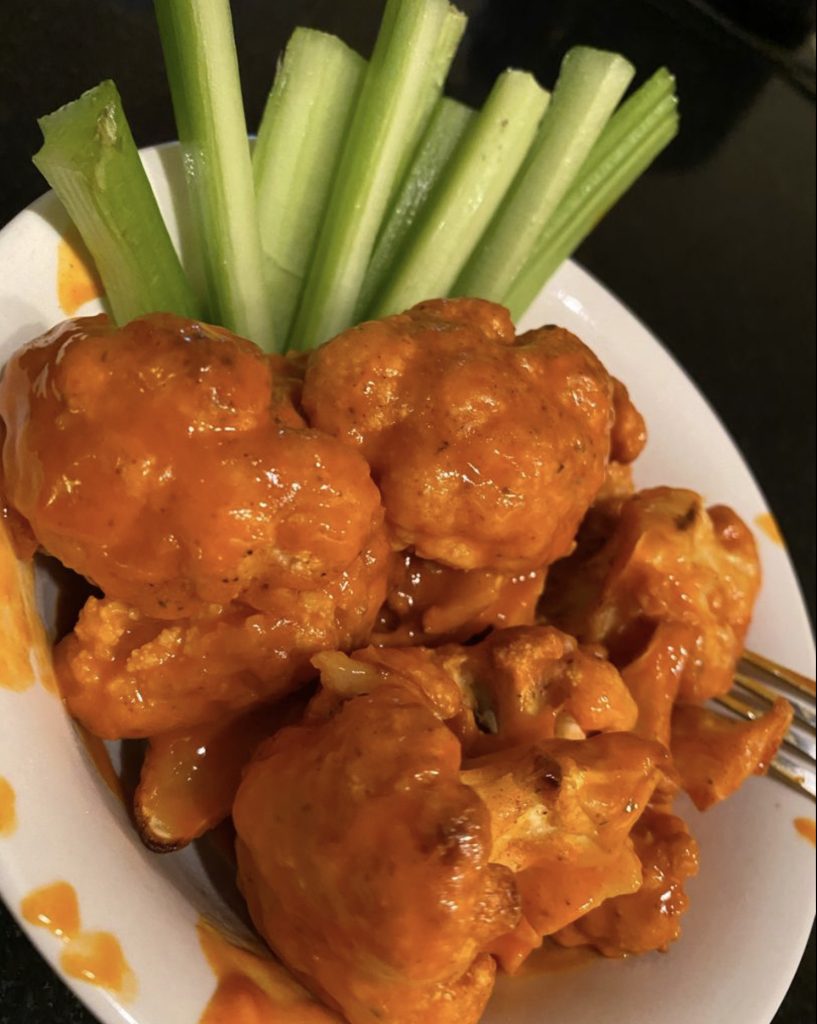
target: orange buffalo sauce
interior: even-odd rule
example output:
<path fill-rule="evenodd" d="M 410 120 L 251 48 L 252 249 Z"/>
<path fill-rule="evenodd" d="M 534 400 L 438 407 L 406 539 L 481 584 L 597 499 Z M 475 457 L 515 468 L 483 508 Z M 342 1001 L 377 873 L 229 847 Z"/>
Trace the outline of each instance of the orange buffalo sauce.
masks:
<path fill-rule="evenodd" d="M 116 937 L 108 932 L 82 931 L 78 899 L 73 886 L 63 880 L 33 891 L 21 902 L 21 913 L 25 920 L 34 925 L 48 929 L 53 935 L 65 943 L 60 959 L 61 968 L 67 975 L 113 991 L 126 1000 L 134 997 L 136 990 L 136 981 Z"/>
<path fill-rule="evenodd" d="M 82 932 L 67 944 L 62 954 L 60 962 L 62 968 L 67 975 L 108 989 L 128 998 L 133 998 L 135 986 L 133 975 L 126 961 L 119 942 L 112 933 L 103 932 Z"/>
<path fill-rule="evenodd" d="M 25 691 L 34 683 L 34 675 L 30 655 L 30 650 L 35 640 L 35 630 L 32 618 L 33 588 L 33 577 L 31 568 L 18 560 L 8 531 L 4 523 L 0 522 L 0 686 L 17 691 Z"/>
<path fill-rule="evenodd" d="M 0 517 L 0 687 L 19 692 L 27 690 L 35 681 L 35 664 L 46 688 L 53 692 L 57 689 L 53 671 L 50 651 L 35 602 L 33 569 L 31 563 L 20 561 L 17 556 L 10 533 L 4 521 Z"/>
<path fill-rule="evenodd" d="M 89 255 L 76 237 L 70 235 L 59 242 L 57 256 L 57 291 L 60 308 L 69 316 L 73 315 L 82 305 L 103 295 L 103 288 Z"/>
<path fill-rule="evenodd" d="M 817 845 L 817 833 L 816 835 L 817 824 L 814 819 L 806 818 L 797 818 L 794 822 L 795 829 L 799 834 L 810 842 L 813 846 Z"/>
<path fill-rule="evenodd" d="M 533 952 L 525 962 L 520 971 L 520 976 L 525 976 L 555 973 L 574 970 L 600 959 L 600 955 L 591 946 L 562 947 L 550 939 L 546 939 L 541 947 Z"/>
<path fill-rule="evenodd" d="M 785 543 L 784 539 L 775 518 L 769 513 L 765 513 L 758 515 L 755 519 L 755 525 L 770 539 L 779 546 L 784 547 Z"/>
<path fill-rule="evenodd" d="M 267 954 L 243 948 L 231 941 L 203 917 L 197 926 L 201 947 L 217 979 L 217 986 L 200 1019 L 199 1024 L 341 1024 L 341 1018 L 316 1002 L 294 979 L 284 966 Z"/>
<path fill-rule="evenodd" d="M 21 906 L 21 913 L 25 920 L 34 925 L 46 928 L 59 939 L 70 940 L 79 932 L 80 926 L 79 906 L 75 890 L 68 882 L 60 881 L 35 890 L 23 899 Z"/>
<path fill-rule="evenodd" d="M 16 803 L 16 796 L 13 788 L 6 778 L 0 776 L 0 837 L 7 837 L 13 834 L 17 826 Z"/>

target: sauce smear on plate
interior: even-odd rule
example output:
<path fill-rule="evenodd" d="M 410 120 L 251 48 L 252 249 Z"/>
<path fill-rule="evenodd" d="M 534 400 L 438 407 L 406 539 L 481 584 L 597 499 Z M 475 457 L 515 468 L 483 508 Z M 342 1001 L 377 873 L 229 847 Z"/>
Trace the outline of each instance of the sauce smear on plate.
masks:
<path fill-rule="evenodd" d="M 814 819 L 806 818 L 797 818 L 794 822 L 796 831 L 803 837 L 810 842 L 812 846 L 817 845 L 817 833 L 816 835 L 817 824 Z"/>
<path fill-rule="evenodd" d="M 69 316 L 73 315 L 81 306 L 94 299 L 101 297 L 102 293 L 101 283 L 88 257 L 82 253 L 78 246 L 78 239 L 64 238 L 59 242 L 57 256 L 57 291 L 60 308 Z"/>
<path fill-rule="evenodd" d="M 14 789 L 5 777 L 0 776 L 0 837 L 7 837 L 13 834 L 17 827 L 16 800 Z"/>
<path fill-rule="evenodd" d="M 125 958 L 118 940 L 112 933 L 103 931 L 82 931 L 79 906 L 75 889 L 64 880 L 33 890 L 21 903 L 21 913 L 25 920 L 36 926 L 45 928 L 66 944 L 59 961 L 61 968 L 68 976 L 114 991 L 125 999 L 133 998 L 136 987 L 135 978 Z"/>
<path fill-rule="evenodd" d="M 765 513 L 758 515 L 755 519 L 755 524 L 764 534 L 776 544 L 781 547 L 785 547 L 785 542 L 776 520 L 770 513 Z"/>
<path fill-rule="evenodd" d="M 312 1000 L 311 996 L 294 980 L 284 966 L 270 956 L 248 950 L 234 944 L 207 920 L 202 918 L 197 925 L 200 945 L 218 981 L 217 987 L 201 1016 L 199 1024 L 341 1024 L 341 1019 L 334 1013 Z"/>
<path fill-rule="evenodd" d="M 2 507 L 0 504 L 0 687 L 21 693 L 33 685 L 35 678 L 35 665 L 45 688 L 54 694 L 58 691 L 53 671 L 50 650 L 35 602 L 33 569 L 31 563 L 20 561 L 16 552 L 12 535 L 2 518 Z"/>

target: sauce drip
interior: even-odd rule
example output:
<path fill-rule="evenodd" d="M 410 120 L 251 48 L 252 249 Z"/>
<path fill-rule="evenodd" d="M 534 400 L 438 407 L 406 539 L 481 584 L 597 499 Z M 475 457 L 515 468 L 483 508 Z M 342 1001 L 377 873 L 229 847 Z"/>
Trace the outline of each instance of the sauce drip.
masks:
<path fill-rule="evenodd" d="M 82 931 L 81 926 L 79 905 L 75 890 L 68 882 L 60 881 L 33 891 L 21 902 L 21 913 L 25 920 L 36 926 L 46 928 L 57 938 L 65 943 L 60 959 L 61 969 L 69 976 L 112 990 L 125 999 L 132 999 L 136 990 L 135 978 L 127 963 L 117 938 L 109 932 Z"/>
<path fill-rule="evenodd" d="M 797 832 L 814 846 L 817 845 L 817 833 L 816 835 L 817 824 L 814 819 L 806 818 L 798 818 L 794 820 L 794 825 Z"/>
<path fill-rule="evenodd" d="M 201 947 L 217 979 L 217 986 L 200 1019 L 199 1024 L 341 1024 L 341 1018 L 315 1001 L 270 954 L 241 947 L 230 940 L 208 921 L 202 918 L 197 927 Z"/>
<path fill-rule="evenodd" d="M 0 837 L 7 837 L 13 834 L 17 828 L 16 799 L 15 793 L 13 788 L 6 778 L 0 776 Z"/>
<path fill-rule="evenodd" d="M 600 954 L 589 946 L 563 947 L 551 940 L 545 939 L 543 945 L 532 953 L 521 968 L 519 975 L 523 977 L 557 973 L 574 970 L 585 966 L 600 959 Z"/>
<path fill-rule="evenodd" d="M 57 254 L 57 294 L 60 307 L 70 317 L 84 304 L 102 295 L 103 289 L 89 256 L 84 250 L 79 239 L 72 235 L 63 239 L 59 242 Z"/>
<path fill-rule="evenodd" d="M 50 651 L 35 603 L 33 569 L 30 563 L 20 561 L 17 556 L 6 524 L 0 519 L 0 687 L 21 693 L 32 686 L 38 672 L 46 689 L 56 693 L 57 689 L 52 664 Z"/>
<path fill-rule="evenodd" d="M 785 542 L 775 518 L 769 513 L 764 513 L 755 517 L 755 525 L 774 543 L 781 547 L 785 547 Z"/>

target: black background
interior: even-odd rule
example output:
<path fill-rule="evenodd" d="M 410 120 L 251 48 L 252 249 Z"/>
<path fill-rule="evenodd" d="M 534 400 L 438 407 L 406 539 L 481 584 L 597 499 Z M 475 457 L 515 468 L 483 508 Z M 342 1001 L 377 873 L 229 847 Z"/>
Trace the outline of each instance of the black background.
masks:
<path fill-rule="evenodd" d="M 479 105 L 499 71 L 510 65 L 532 69 L 547 85 L 554 80 L 560 56 L 573 41 L 620 50 L 635 61 L 643 75 L 666 62 L 678 75 L 684 123 L 681 140 L 599 227 L 578 258 L 645 321 L 677 357 L 712 402 L 746 456 L 781 524 L 814 617 L 815 140 L 813 42 L 806 41 L 815 5 L 801 0 L 712 0 L 714 14 L 702 0 L 462 0 L 472 23 L 452 73 L 449 90 L 457 98 Z M 147 145 L 175 137 L 172 115 L 150 0 L 0 0 L 0 224 L 45 190 L 29 159 L 41 141 L 35 120 L 108 76 L 117 80 L 137 143 Z M 336 32 L 366 55 L 370 52 L 383 0 L 232 0 L 250 128 L 256 128 L 278 53 L 296 23 Z M 92 1018 L 42 963 L 0 904 L 0 1024 L 84 1024 Z M 814 936 L 810 948 L 776 1024 L 804 1024 L 815 1016 Z"/>

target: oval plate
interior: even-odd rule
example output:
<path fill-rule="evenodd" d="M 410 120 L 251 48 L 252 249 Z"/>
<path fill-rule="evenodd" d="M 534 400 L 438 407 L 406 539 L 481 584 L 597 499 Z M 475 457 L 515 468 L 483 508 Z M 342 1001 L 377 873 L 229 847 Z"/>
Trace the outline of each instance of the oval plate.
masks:
<path fill-rule="evenodd" d="M 213 870 L 195 848 L 162 857 L 148 853 L 136 837 L 125 809 L 104 784 L 59 701 L 39 684 L 19 694 L 0 685 L 0 773 L 16 792 L 17 829 L 0 841 L 0 892 L 16 916 L 27 893 L 60 879 L 76 888 L 84 928 L 114 933 L 137 982 L 129 1000 L 66 976 L 65 980 L 101 1021 L 168 1024 L 168 993 L 172 993 L 172 1024 L 196 1024 L 217 983 L 199 946 L 196 925 L 202 913 L 233 928 L 243 927 Z M 702 848 L 702 874 L 689 887 L 691 902 L 682 940 L 667 953 L 621 961 L 592 960 L 575 969 L 502 980 L 482 1024 L 690 1024 L 770 1024 L 796 970 L 814 917 L 815 884 L 813 850 L 794 830 L 794 818 L 815 816 L 812 802 L 767 779 L 753 779 L 736 797 L 704 816 L 682 805 Z M 709 502 L 727 502 L 752 525 L 769 512 L 762 495 L 723 426 L 684 372 L 629 311 L 575 263 L 566 264 L 539 297 L 521 327 L 558 322 L 581 336 L 629 387 L 651 430 L 650 445 L 635 469 L 639 486 L 667 483 L 699 490 Z M 16 218 L 0 235 L 0 365 L 19 346 L 65 317 L 57 296 L 57 249 L 69 225 L 60 205 L 50 193 Z M 750 646 L 801 672 L 813 673 L 814 651 L 807 615 L 786 550 L 757 530 L 766 580 L 749 640 Z M 192 255 L 177 146 L 146 150 L 142 156 L 166 217 L 188 263 Z M 31 939 L 59 974 L 62 945 L 45 930 L 23 924 Z M 38 589 L 46 620 L 54 598 L 43 578 Z M 94 299 L 77 311 L 84 316 L 102 308 Z"/>

